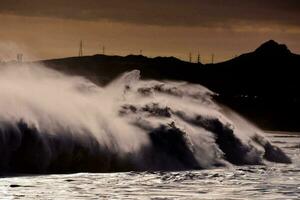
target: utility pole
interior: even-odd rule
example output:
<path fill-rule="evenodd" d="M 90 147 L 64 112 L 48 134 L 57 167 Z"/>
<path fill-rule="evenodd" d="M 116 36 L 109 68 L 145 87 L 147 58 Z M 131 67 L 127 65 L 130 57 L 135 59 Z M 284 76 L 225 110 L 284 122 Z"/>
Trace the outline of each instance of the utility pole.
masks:
<path fill-rule="evenodd" d="M 189 56 L 189 61 L 191 64 L 192 60 L 192 53 L 190 51 Z"/>
<path fill-rule="evenodd" d="M 105 46 L 102 46 L 102 54 L 105 55 Z"/>
<path fill-rule="evenodd" d="M 200 54 L 198 51 L 197 59 L 197 63 L 200 64 L 201 63 L 201 59 Z"/>
<path fill-rule="evenodd" d="M 139 53 L 141 56 L 143 52 L 142 48 Z"/>
<path fill-rule="evenodd" d="M 214 59 L 215 55 L 213 54 L 212 53 L 212 58 L 211 63 L 214 64 Z"/>
<path fill-rule="evenodd" d="M 79 46 L 79 57 L 83 56 L 83 42 L 81 39 Z"/>
<path fill-rule="evenodd" d="M 19 53 L 17 55 L 17 61 L 20 65 L 22 62 L 23 54 Z"/>

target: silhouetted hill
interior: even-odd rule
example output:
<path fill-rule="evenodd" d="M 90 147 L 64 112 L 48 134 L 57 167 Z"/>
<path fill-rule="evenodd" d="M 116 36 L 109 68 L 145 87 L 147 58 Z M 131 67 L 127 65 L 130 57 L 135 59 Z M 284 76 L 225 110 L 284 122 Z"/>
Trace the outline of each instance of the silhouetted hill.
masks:
<path fill-rule="evenodd" d="M 286 54 L 290 54 L 291 52 L 287 47 L 287 46 L 283 44 L 279 44 L 273 40 L 269 40 L 271 41 L 268 41 L 263 44 L 255 50 L 255 53 L 265 55 L 269 54 L 270 55 L 281 55 L 279 56 Z"/>
<path fill-rule="evenodd" d="M 245 54 L 231 60 L 213 65 L 205 65 L 205 75 L 202 83 L 220 94 L 219 100 L 235 110 L 241 113 L 262 127 L 269 129 L 275 129 L 296 131 L 300 131 L 300 121 L 299 117 L 300 109 L 300 80 L 299 76 L 300 60 L 300 56 L 292 53 L 285 45 L 279 44 L 272 40 L 263 44 L 253 52 Z"/>
<path fill-rule="evenodd" d="M 101 84 L 105 84 L 107 83 L 122 73 L 129 70 L 137 69 L 141 71 L 143 78 L 165 79 L 184 80 L 191 80 L 195 83 L 198 79 L 198 75 L 196 75 L 200 73 L 199 69 L 203 65 L 199 64 L 194 64 L 182 61 L 174 57 L 163 57 L 149 58 L 144 56 L 138 55 L 129 55 L 124 57 L 118 56 L 95 55 L 93 56 L 75 57 L 41 61 L 49 67 L 65 72 L 73 74 L 83 75 L 90 78 L 95 82 Z"/>
<path fill-rule="evenodd" d="M 123 57 L 119 56 L 113 56 L 99 55 L 67 58 L 41 61 L 49 67 L 68 73 L 78 75 L 82 75 L 87 77 L 98 84 L 105 84 L 123 72 L 139 68 L 144 79 L 163 79 L 182 80 L 201 84 L 220 94 L 216 99 L 241 113 L 262 127 L 267 129 L 288 130 L 295 130 L 300 131 L 300 120 L 298 116 L 300 112 L 300 80 L 298 72 L 300 65 L 300 56 L 292 53 L 285 45 L 279 44 L 272 40 L 270 40 L 259 47 L 254 51 L 225 62 L 205 65 L 186 62 L 173 57 L 162 57 L 150 58 L 139 55 L 131 55 Z"/>
<path fill-rule="evenodd" d="M 263 44 L 253 52 L 245 54 L 231 60 L 225 62 L 212 65 L 206 65 L 205 73 L 206 75 L 205 84 L 210 86 L 216 91 L 223 94 L 232 96 L 234 95 L 267 96 L 276 96 L 280 94 L 281 97 L 286 96 L 299 97 L 300 93 L 295 93 L 299 88 L 300 81 L 298 73 L 300 65 L 300 56 L 290 52 L 286 46 L 277 43 L 271 40 Z"/>

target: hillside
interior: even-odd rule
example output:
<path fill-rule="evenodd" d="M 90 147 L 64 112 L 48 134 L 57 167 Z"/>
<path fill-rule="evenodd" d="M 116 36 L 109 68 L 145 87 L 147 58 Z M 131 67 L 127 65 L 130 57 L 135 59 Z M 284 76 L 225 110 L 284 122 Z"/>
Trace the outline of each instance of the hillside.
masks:
<path fill-rule="evenodd" d="M 262 127 L 268 129 L 295 131 L 300 131 L 300 125 L 298 116 L 300 112 L 300 81 L 299 76 L 300 60 L 300 56 L 292 53 L 286 46 L 277 43 L 271 40 L 263 44 L 253 52 L 245 54 L 231 60 L 213 65 L 205 65 L 205 75 L 202 83 L 220 94 L 219 100 L 230 107 L 247 117 Z"/>
<path fill-rule="evenodd" d="M 129 55 L 124 57 L 118 56 L 96 55 L 92 56 L 75 57 L 59 59 L 40 61 L 47 66 L 67 73 L 74 74 L 83 75 L 90 78 L 95 82 L 101 84 L 106 84 L 113 79 L 123 72 L 132 70 L 136 69 L 140 70 L 143 78 L 150 79 L 162 79 L 185 80 L 196 82 L 199 80 L 198 75 L 200 72 L 200 68 L 204 66 L 201 64 L 194 64 L 182 61 L 176 58 L 172 57 L 162 57 L 150 58 L 140 55 Z"/>
<path fill-rule="evenodd" d="M 96 55 L 92 56 L 77 57 L 40 61 L 47 66 L 69 74 L 82 75 L 87 77 L 96 83 L 101 85 L 106 84 L 121 73 L 135 69 L 140 69 L 143 78 L 148 79 L 158 79 L 181 80 L 195 83 L 199 83 L 220 94 L 216 99 L 221 102 L 242 114 L 263 128 L 268 129 L 296 131 L 300 131 L 300 125 L 298 117 L 298 113 L 300 113 L 300 81 L 298 71 L 300 64 L 300 55 L 293 54 L 285 45 L 279 44 L 272 40 L 270 40 L 259 47 L 254 51 L 225 62 L 205 65 L 185 62 L 173 57 L 163 57 L 149 58 L 141 55 L 117 56 Z"/>
<path fill-rule="evenodd" d="M 206 65 L 205 71 L 207 79 L 205 79 L 205 83 L 220 93 L 227 95 L 242 95 L 266 97 L 271 96 L 282 96 L 298 97 L 300 93 L 295 93 L 299 87 L 300 80 L 298 77 L 298 73 L 300 65 L 300 56 L 295 54 L 291 53 L 289 49 L 284 45 L 279 44 L 272 40 L 263 44 L 253 52 L 245 54 L 231 60 L 225 62 L 212 65 Z"/>

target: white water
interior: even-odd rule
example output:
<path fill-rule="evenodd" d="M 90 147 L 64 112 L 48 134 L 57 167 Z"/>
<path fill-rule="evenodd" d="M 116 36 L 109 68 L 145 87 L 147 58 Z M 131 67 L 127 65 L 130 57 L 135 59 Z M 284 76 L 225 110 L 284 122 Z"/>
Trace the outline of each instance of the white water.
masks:
<path fill-rule="evenodd" d="M 81 77 L 71 77 L 41 66 L 31 65 L 10 65 L 0 69 L 0 117 L 1 167 L 2 173 L 42 173 L 87 171 L 100 172 L 140 170 L 177 170 L 211 168 L 215 166 L 237 164 L 241 165 L 250 164 L 264 164 L 266 160 L 281 162 L 289 162 L 289 160 L 279 148 L 275 147 L 261 134 L 259 130 L 234 113 L 225 114 L 219 106 L 212 101 L 213 92 L 199 85 L 176 82 L 140 81 L 138 70 L 126 73 L 105 87 L 100 87 Z"/>

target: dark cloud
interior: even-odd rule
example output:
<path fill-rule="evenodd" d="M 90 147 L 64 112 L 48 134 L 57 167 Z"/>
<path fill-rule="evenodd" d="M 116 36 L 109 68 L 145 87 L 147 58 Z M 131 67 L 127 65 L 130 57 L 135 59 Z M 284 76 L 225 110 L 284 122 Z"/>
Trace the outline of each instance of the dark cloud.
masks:
<path fill-rule="evenodd" d="M 0 13 L 6 13 L 18 15 L 51 17 L 73 19 L 88 20 L 95 21 L 105 19 L 115 21 L 139 24 L 156 25 L 185 26 L 222 26 L 226 27 L 231 26 L 238 22 L 245 23 L 267 23 L 300 26 L 300 0 L 205 0 L 1 0 L 0 9 Z"/>

